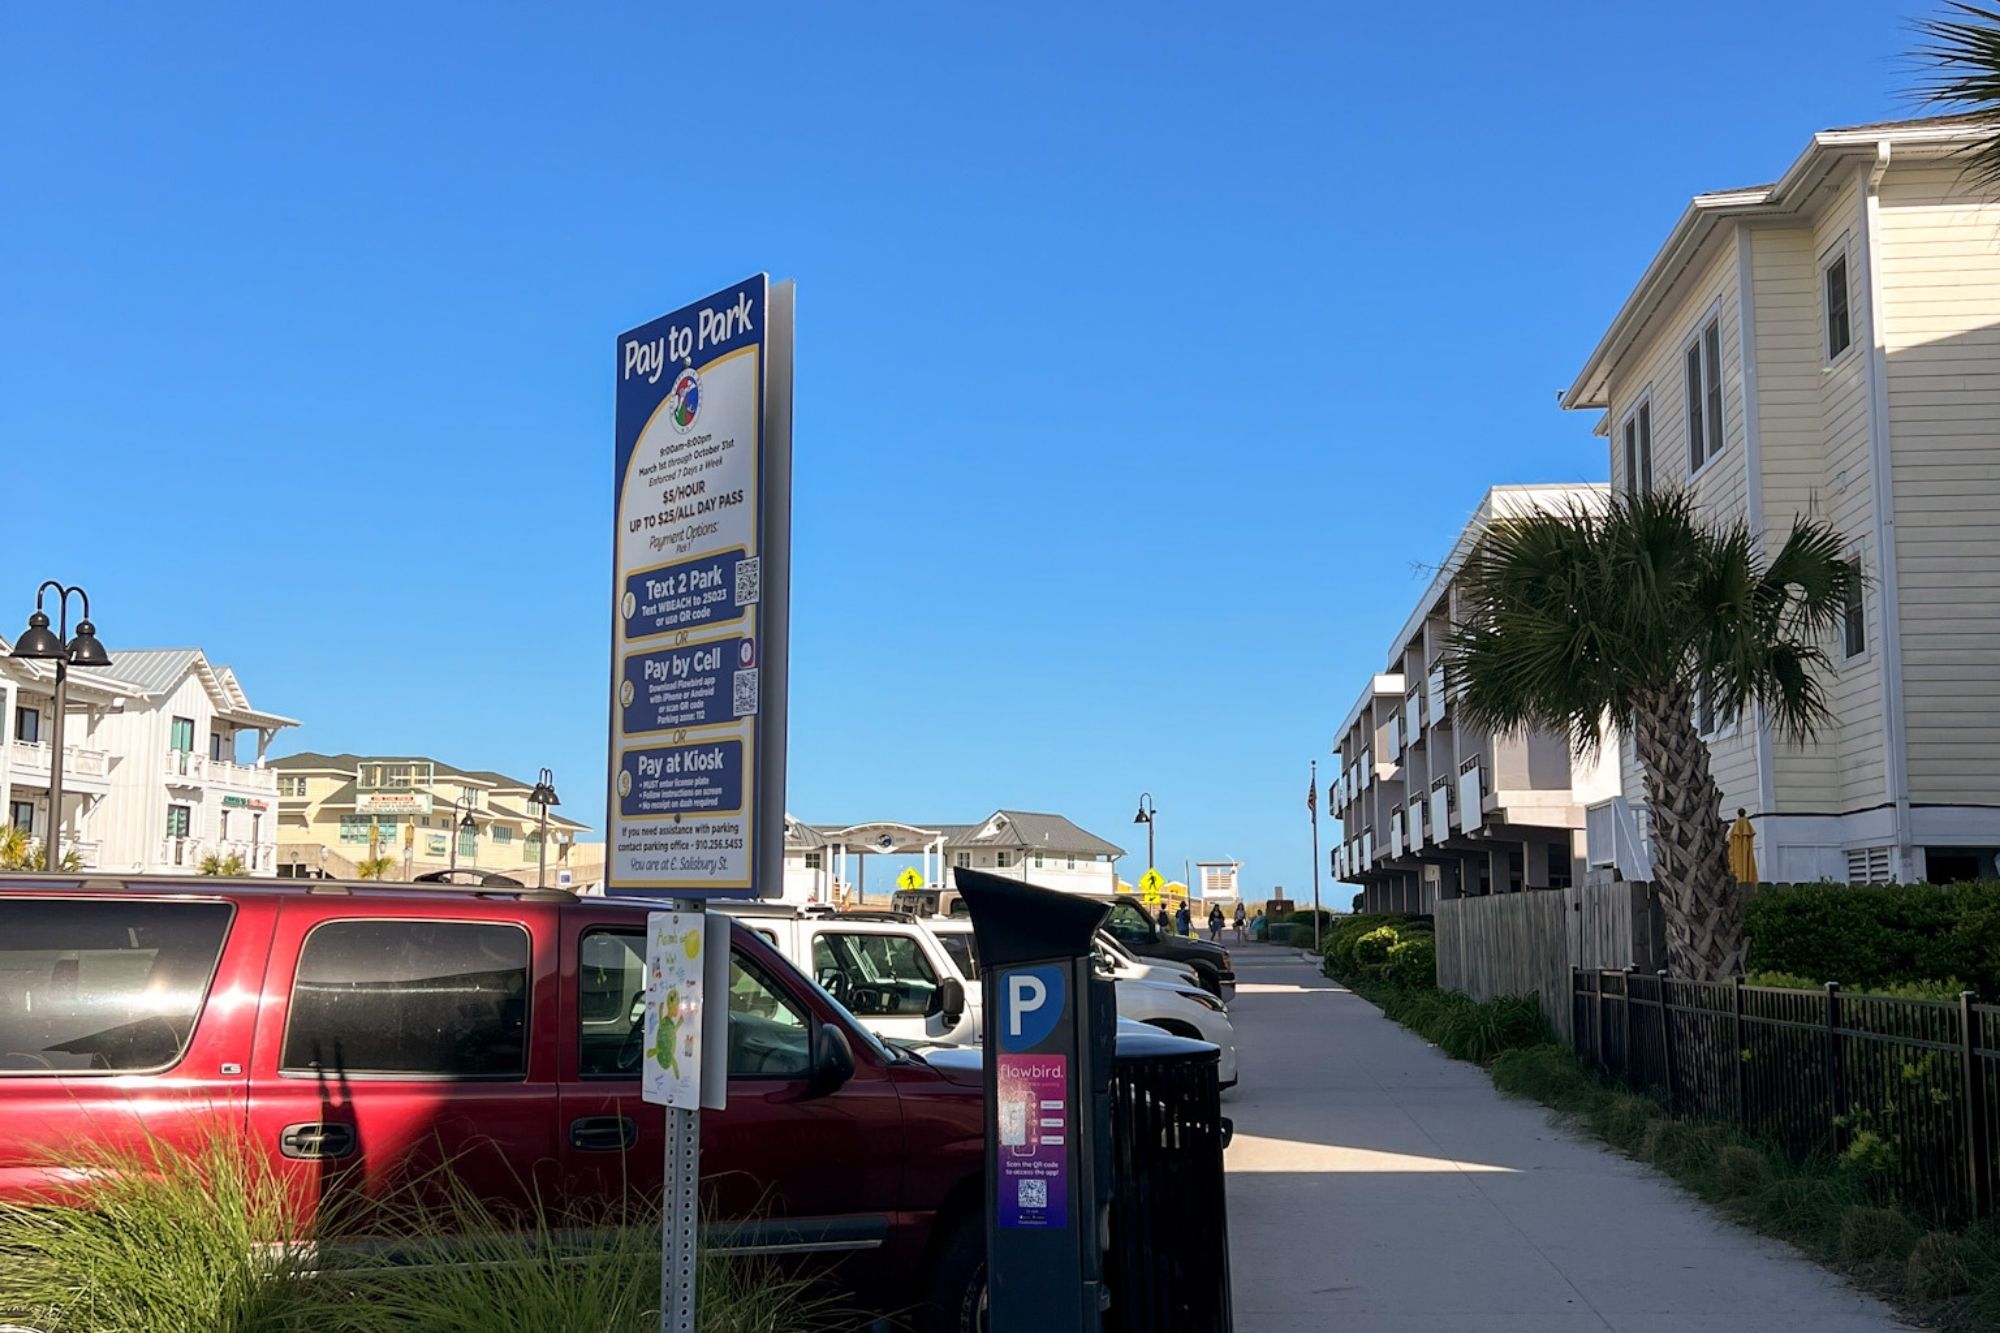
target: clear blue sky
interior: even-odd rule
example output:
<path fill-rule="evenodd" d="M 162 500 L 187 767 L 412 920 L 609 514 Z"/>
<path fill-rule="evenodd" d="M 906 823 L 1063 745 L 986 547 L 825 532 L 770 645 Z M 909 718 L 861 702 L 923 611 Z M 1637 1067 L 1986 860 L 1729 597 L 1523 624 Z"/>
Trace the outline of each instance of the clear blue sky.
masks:
<path fill-rule="evenodd" d="M 1816 128 L 1905 114 L 1912 1 L 1692 0 L 1667 11 L 1627 5 L 472 5 L 0 5 L 0 443 L 13 497 L 0 530 L 0 632 L 17 633 L 41 577 L 83 582 L 109 647 L 196 644 L 237 668 L 257 705 L 305 719 L 284 747 L 424 754 L 527 774 L 551 765 L 570 814 L 602 825 L 614 334 L 758 269 L 798 280 L 796 569 L 790 808 L 808 820 L 975 820 L 997 806 L 1060 811 L 1145 857 L 1131 811 L 1142 788 L 1159 803 L 1160 864 L 1235 855 L 1251 892 L 1311 892 L 1306 774 L 1487 484 L 1602 478 L 1602 444 L 1554 403 L 1692 192 L 1774 179 Z"/>

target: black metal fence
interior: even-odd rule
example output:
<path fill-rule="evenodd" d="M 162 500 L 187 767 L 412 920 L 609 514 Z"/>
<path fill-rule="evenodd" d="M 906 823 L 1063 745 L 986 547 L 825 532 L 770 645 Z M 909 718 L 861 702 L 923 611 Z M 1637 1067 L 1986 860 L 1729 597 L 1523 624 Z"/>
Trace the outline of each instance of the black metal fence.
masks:
<path fill-rule="evenodd" d="M 1232 1323 L 1223 1158 L 1229 1127 L 1220 1110 L 1219 1055 L 1212 1047 L 1134 1056 L 1122 1041 L 1112 1084 L 1112 1195 L 1106 1277 L 1111 1296 L 1106 1333 L 1229 1333 Z M 1194 1043 L 1172 1042 L 1174 1048 L 1192 1048 Z"/>
<path fill-rule="evenodd" d="M 2000 1189 L 2000 1007 L 1980 1003 L 1968 992 L 1954 1001 L 1909 1000 L 1844 994 L 1837 985 L 1806 991 L 1691 981 L 1654 973 L 1572 970 L 1572 1039 L 1577 1052 L 1629 1086 L 1655 1095 L 1675 1114 L 1730 1123 L 1777 1145 L 1794 1161 L 1848 1154 L 1891 1196 L 1918 1212 L 1950 1224 L 1993 1214 Z"/>

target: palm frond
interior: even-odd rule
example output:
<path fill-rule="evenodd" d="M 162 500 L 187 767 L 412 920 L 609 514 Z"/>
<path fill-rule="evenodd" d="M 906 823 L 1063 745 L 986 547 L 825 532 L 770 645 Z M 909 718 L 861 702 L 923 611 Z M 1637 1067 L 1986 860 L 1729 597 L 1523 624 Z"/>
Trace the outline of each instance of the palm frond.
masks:
<path fill-rule="evenodd" d="M 1916 95 L 1932 106 L 1954 109 L 1971 116 L 1988 131 L 1980 140 L 1958 151 L 1969 177 L 1980 186 L 2000 185 L 2000 10 L 1954 0 L 1947 7 L 1949 16 L 1920 21 L 1915 27 L 1927 40 L 1912 52 L 1912 57 L 1933 72 L 1916 84 Z"/>

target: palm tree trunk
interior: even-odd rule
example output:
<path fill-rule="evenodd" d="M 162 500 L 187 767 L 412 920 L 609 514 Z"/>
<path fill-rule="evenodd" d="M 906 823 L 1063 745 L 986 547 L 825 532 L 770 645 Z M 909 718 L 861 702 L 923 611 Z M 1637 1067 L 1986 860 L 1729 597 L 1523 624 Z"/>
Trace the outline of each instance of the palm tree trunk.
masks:
<path fill-rule="evenodd" d="M 1743 900 L 1729 867 L 1726 829 L 1721 817 L 1721 795 L 1711 773 L 1709 750 L 1695 730 L 1693 692 L 1683 683 L 1653 693 L 1634 710 L 1635 742 L 1652 819 L 1654 875 L 1661 894 L 1667 930 L 1670 967 L 1676 974 L 1700 980 L 1724 980 L 1740 973 L 1743 960 Z"/>

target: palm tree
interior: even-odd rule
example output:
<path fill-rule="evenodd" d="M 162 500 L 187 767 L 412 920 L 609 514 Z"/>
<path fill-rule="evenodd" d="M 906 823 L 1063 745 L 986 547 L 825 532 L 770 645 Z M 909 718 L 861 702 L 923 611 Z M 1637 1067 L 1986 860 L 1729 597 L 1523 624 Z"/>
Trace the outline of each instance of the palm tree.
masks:
<path fill-rule="evenodd" d="M 198 873 L 203 876 L 214 877 L 242 877 L 245 872 L 245 863 L 239 854 L 231 853 L 224 858 L 211 853 L 203 858 L 200 864 Z"/>
<path fill-rule="evenodd" d="M 1952 0 L 1944 17 L 1921 21 L 1915 27 L 1928 41 L 1913 52 L 1914 58 L 1932 69 L 1917 85 L 1917 94 L 1933 106 L 1951 109 L 1974 118 L 1986 132 L 1962 153 L 1971 179 L 1984 186 L 2000 185 L 2000 10 Z"/>
<path fill-rule="evenodd" d="M 1671 964 L 1679 974 L 1710 981 L 1734 975 L 1742 965 L 1742 901 L 1728 864 L 1726 827 L 1707 747 L 1695 728 L 1696 706 L 1728 718 L 1755 704 L 1780 735 L 1806 740 L 1830 717 L 1819 672 L 1829 661 L 1821 645 L 1839 626 L 1862 577 L 1836 529 L 1803 516 L 1767 561 L 1743 522 L 1706 526 L 1686 493 L 1613 497 L 1602 506 L 1500 519 L 1490 524 L 1461 571 L 1462 611 L 1449 656 L 1466 721 L 1495 730 L 1548 729 L 1565 734 L 1580 757 L 1598 752 L 1611 719 L 1630 729 L 1652 819 L 1654 872 L 1664 904 Z"/>
<path fill-rule="evenodd" d="M 393 859 L 385 855 L 379 855 L 373 857 L 365 858 L 357 863 L 356 872 L 361 880 L 380 880 L 385 878 L 394 865 Z"/>

